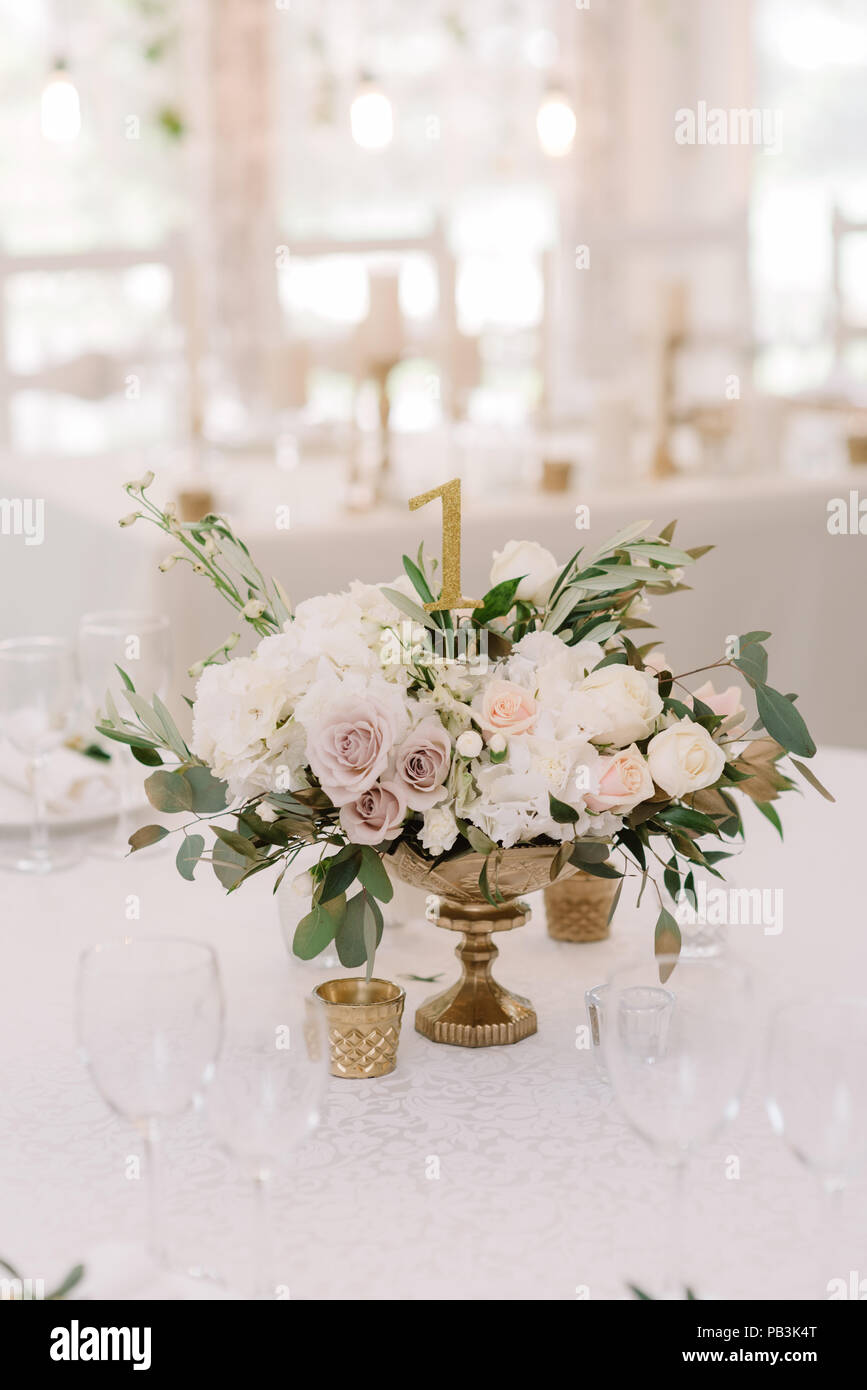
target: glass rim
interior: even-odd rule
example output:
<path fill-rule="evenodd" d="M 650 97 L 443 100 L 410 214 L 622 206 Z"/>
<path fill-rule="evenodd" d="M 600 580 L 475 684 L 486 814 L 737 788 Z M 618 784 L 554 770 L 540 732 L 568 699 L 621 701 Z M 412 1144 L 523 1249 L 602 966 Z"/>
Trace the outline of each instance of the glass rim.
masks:
<path fill-rule="evenodd" d="M 73 652 L 72 644 L 67 638 L 48 635 L 37 635 L 39 636 L 13 637 L 0 640 L 0 656 L 23 660 L 34 659 L 42 654 L 50 652 L 72 656 Z"/>
<path fill-rule="evenodd" d="M 108 609 L 106 610 L 93 610 L 85 613 L 79 618 L 78 631 L 80 636 L 86 629 L 96 635 L 115 636 L 118 628 L 124 626 L 157 632 L 169 632 L 171 624 L 169 614 L 142 609 Z"/>
<path fill-rule="evenodd" d="M 119 953 L 138 946 L 182 946 L 201 951 L 205 958 L 199 962 L 178 966 L 174 972 L 178 974 L 197 969 L 207 962 L 218 968 L 218 957 L 215 949 L 210 943 L 183 936 L 131 935 L 120 939 L 96 942 L 84 948 L 79 954 L 78 961 L 79 969 L 83 970 L 91 966 L 95 960 L 101 956 L 108 959 L 119 959 Z"/>
<path fill-rule="evenodd" d="M 613 969 L 604 983 L 607 987 L 612 985 L 618 980 L 645 970 L 648 974 L 660 966 L 711 969 L 739 975 L 748 982 L 752 973 L 748 964 L 741 959 L 730 954 L 721 955 L 693 956 L 679 952 L 655 955 L 652 959 L 642 958 L 620 965 Z"/>
<path fill-rule="evenodd" d="M 780 1019 L 786 1015 L 803 1014 L 805 1010 L 814 1011 L 817 1004 L 826 1006 L 852 1008 L 867 1010 L 867 995 L 845 994 L 835 994 L 826 990 L 818 994 L 787 999 L 774 1005 L 770 1011 L 769 1020 L 771 1028 Z"/>

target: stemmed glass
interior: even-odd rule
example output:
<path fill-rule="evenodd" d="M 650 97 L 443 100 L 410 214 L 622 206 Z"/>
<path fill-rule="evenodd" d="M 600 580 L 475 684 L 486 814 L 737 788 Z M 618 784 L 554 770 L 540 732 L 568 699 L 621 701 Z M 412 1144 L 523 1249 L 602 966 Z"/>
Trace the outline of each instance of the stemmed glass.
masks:
<path fill-rule="evenodd" d="M 208 945 L 183 938 L 138 938 L 93 946 L 81 954 L 75 999 L 80 1050 L 99 1093 L 115 1113 L 134 1125 L 143 1137 L 148 1195 L 148 1248 L 156 1264 L 167 1264 L 162 1227 L 157 1147 L 163 1122 L 183 1114 L 211 1079 L 221 1044 L 224 1009 L 222 989 L 215 953 Z"/>
<path fill-rule="evenodd" d="M 45 873 L 73 862 L 74 853 L 61 854 L 50 846 L 43 789 L 43 771 L 50 753 L 60 746 L 73 728 L 79 701 L 79 693 L 71 646 L 61 639 L 52 637 L 33 637 L 0 641 L 0 729 L 14 748 L 26 756 L 33 799 L 33 816 L 27 853 L 12 862 L 14 867 L 25 872 Z"/>
<path fill-rule="evenodd" d="M 609 1077 L 616 1097 L 627 1119 L 670 1169 L 672 1191 L 666 1298 L 684 1297 L 680 1234 L 684 1177 L 690 1153 L 713 1138 L 737 1112 L 746 1078 L 752 1043 L 752 1010 L 748 979 L 743 968 L 721 957 L 662 957 L 614 973 L 605 997 L 603 1050 Z"/>
<path fill-rule="evenodd" d="M 222 1057 L 206 1103 L 212 1129 L 219 1143 L 252 1184 L 255 1207 L 253 1256 L 254 1264 L 254 1298 L 274 1299 L 281 1284 L 275 1275 L 270 1198 L 273 1177 L 285 1169 L 294 1153 L 319 1123 L 328 1077 L 328 1042 L 324 1004 L 312 994 L 305 998 L 286 1001 L 281 1007 L 280 1021 L 268 1032 L 263 1026 L 246 1032 Z"/>
<path fill-rule="evenodd" d="M 165 700 L 171 673 L 171 646 L 169 618 L 165 615 L 132 610 L 115 610 L 84 614 L 79 623 L 77 653 L 82 684 L 94 719 L 104 706 L 106 691 L 110 693 L 121 713 L 125 712 L 124 686 L 118 667 L 129 673 L 139 694 L 150 700 L 155 693 Z M 137 765 L 129 747 L 112 742 L 112 751 L 117 758 L 118 778 L 118 816 L 111 839 L 95 846 L 96 851 L 117 858 L 129 853 L 128 837 L 132 830 L 131 819 L 134 808 L 133 772 Z"/>
<path fill-rule="evenodd" d="M 816 996 L 804 1001 L 786 1004 L 776 1011 L 771 1022 L 767 1063 L 767 1107 L 772 1126 L 804 1166 L 819 1178 L 827 1200 L 829 1257 L 835 1258 L 841 1223 L 843 1194 L 849 1183 L 867 1170 L 867 998 Z"/>

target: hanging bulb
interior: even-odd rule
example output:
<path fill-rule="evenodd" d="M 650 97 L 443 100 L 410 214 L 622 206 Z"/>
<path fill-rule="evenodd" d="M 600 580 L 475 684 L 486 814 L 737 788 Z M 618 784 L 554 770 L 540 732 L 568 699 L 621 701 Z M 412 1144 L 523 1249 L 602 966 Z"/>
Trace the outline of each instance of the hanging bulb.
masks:
<path fill-rule="evenodd" d="M 536 120 L 537 133 L 542 151 L 549 157 L 557 158 L 565 156 L 572 147 L 577 127 L 576 115 L 569 100 L 561 88 L 555 87 L 549 89 L 540 105 Z"/>
<path fill-rule="evenodd" d="M 350 110 L 351 131 L 353 138 L 360 147 L 367 149 L 382 149 L 389 145 L 393 137 L 393 114 L 391 102 L 378 85 L 369 78 L 363 76 Z"/>
<path fill-rule="evenodd" d="M 77 90 L 62 60 L 57 60 L 45 84 L 41 98 L 41 128 L 43 137 L 47 140 L 58 143 L 71 142 L 78 137 L 81 126 L 80 104 Z"/>

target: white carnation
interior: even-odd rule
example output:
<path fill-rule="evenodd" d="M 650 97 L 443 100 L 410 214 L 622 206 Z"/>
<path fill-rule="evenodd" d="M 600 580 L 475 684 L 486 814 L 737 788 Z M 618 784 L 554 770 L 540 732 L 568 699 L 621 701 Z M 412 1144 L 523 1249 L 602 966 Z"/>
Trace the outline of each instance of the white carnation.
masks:
<path fill-rule="evenodd" d="M 422 845 L 431 855 L 438 856 L 446 852 L 453 846 L 458 834 L 457 820 L 448 804 L 439 804 L 431 807 L 424 813 L 423 826 L 419 836 Z"/>

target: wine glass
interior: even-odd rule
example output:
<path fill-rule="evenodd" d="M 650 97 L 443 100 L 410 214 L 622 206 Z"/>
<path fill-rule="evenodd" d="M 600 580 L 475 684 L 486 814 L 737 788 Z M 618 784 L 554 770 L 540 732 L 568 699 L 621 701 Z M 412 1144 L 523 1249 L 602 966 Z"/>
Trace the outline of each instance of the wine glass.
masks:
<path fill-rule="evenodd" d="M 772 1126 L 803 1165 L 819 1179 L 826 1198 L 828 1217 L 828 1258 L 836 1258 L 842 1223 L 843 1196 L 848 1184 L 867 1170 L 867 998 L 817 996 L 780 1007 L 772 1017 L 767 1058 L 767 1107 Z"/>
<path fill-rule="evenodd" d="M 679 1237 L 684 1177 L 690 1153 L 713 1138 L 738 1111 L 752 1048 L 752 1008 L 748 977 L 742 967 L 723 957 L 663 957 L 618 971 L 611 978 L 605 998 L 603 1050 L 612 1089 L 627 1119 L 670 1169 L 672 1192 L 666 1297 L 684 1297 Z"/>
<path fill-rule="evenodd" d="M 42 874 L 72 863 L 76 857 L 73 851 L 62 853 L 50 845 L 46 820 L 43 774 L 49 755 L 60 746 L 72 730 L 79 701 L 79 692 L 71 647 L 62 639 L 51 637 L 10 639 L 0 642 L 0 729 L 12 746 L 26 757 L 33 800 L 33 812 L 28 849 L 21 857 L 12 861 L 12 866 L 22 871 Z"/>
<path fill-rule="evenodd" d="M 143 1137 L 148 1195 L 148 1248 L 156 1264 L 167 1264 L 162 1230 L 157 1147 L 163 1122 L 182 1115 L 211 1079 L 221 1044 L 224 1006 L 216 955 L 209 945 L 182 938 L 127 937 L 116 943 L 98 944 L 86 950 L 80 958 L 76 994 L 77 1029 L 81 1053 L 97 1089 L 113 1111 L 136 1127 Z"/>
<path fill-rule="evenodd" d="M 281 1002 L 280 1019 L 269 1031 L 263 1026 L 248 1030 L 223 1052 L 206 1104 L 213 1132 L 224 1151 L 229 1153 L 252 1184 L 255 1208 L 253 1257 L 254 1263 L 254 1297 L 267 1300 L 276 1297 L 282 1282 L 275 1277 L 270 1206 L 270 1194 L 273 1178 L 287 1167 L 292 1155 L 319 1124 L 329 1072 L 328 1043 L 325 1007 L 314 994 Z"/>
<path fill-rule="evenodd" d="M 103 708 L 107 690 L 122 714 L 126 711 L 125 688 L 118 666 L 129 674 L 138 693 L 150 700 L 155 693 L 165 700 L 171 673 L 171 644 L 169 619 L 166 615 L 134 610 L 112 610 L 85 614 L 79 622 L 77 652 L 81 680 L 94 720 Z M 135 795 L 133 772 L 138 766 L 130 749 L 125 745 L 113 741 L 112 750 L 116 758 L 118 795 L 118 815 L 111 839 L 93 847 L 99 852 L 116 858 L 128 855 Z"/>

